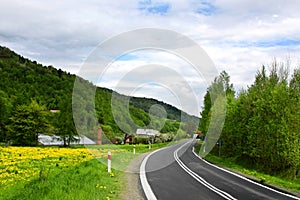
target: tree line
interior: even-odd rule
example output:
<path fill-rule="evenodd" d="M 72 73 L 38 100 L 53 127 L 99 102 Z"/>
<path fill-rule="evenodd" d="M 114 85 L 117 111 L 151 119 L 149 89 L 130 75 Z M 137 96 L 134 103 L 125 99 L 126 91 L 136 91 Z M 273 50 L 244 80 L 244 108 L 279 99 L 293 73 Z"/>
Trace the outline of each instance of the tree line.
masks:
<path fill-rule="evenodd" d="M 256 74 L 254 84 L 236 94 L 230 81 L 229 75 L 224 71 L 215 80 L 208 89 L 204 99 L 204 105 L 201 114 L 201 121 L 200 130 L 206 135 L 210 122 L 210 115 L 215 103 L 211 92 L 212 86 L 221 85 L 221 89 L 226 95 L 226 118 L 220 139 L 221 143 L 221 156 L 234 158 L 239 163 L 256 168 L 270 174 L 279 174 L 295 178 L 299 177 L 300 165 L 300 69 L 295 69 L 292 75 L 289 76 L 288 65 L 274 61 L 270 67 L 270 71 L 266 70 L 265 66 Z M 213 152 L 217 153 L 218 146 L 216 146 Z"/>
<path fill-rule="evenodd" d="M 77 134 L 72 113 L 72 97 L 74 82 L 77 77 L 83 83 L 78 90 L 80 90 L 79 95 L 75 97 L 80 100 L 76 106 L 81 107 L 82 117 L 79 122 L 81 130 L 90 138 L 96 140 L 98 127 L 95 127 L 95 131 L 89 131 L 91 126 L 95 126 L 99 123 L 104 133 L 110 141 L 123 137 L 123 132 L 116 123 L 112 113 L 111 104 L 112 95 L 113 91 L 105 88 L 97 87 L 88 81 L 71 74 L 55 68 L 52 66 L 44 66 L 34 61 L 29 60 L 5 47 L 0 47 L 0 133 L 0 142 L 8 143 L 9 142 L 16 145 L 38 145 L 37 137 L 39 133 L 60 135 L 63 139 L 66 146 L 74 140 Z M 167 133 L 176 134 L 179 129 L 181 111 L 176 108 L 162 102 L 157 101 L 153 99 L 141 98 L 131 98 L 129 106 L 129 113 L 132 120 L 137 125 L 155 129 L 159 128 L 163 120 L 165 123 L 161 130 L 162 133 Z M 153 116 L 148 113 L 148 108 L 155 104 L 159 104 L 167 110 L 168 114 L 167 119 L 162 119 L 157 116 Z M 89 95 L 90 88 L 96 88 L 95 103 L 85 97 Z M 121 113 L 128 112 L 120 106 L 117 115 L 122 117 Z M 94 119 L 92 110 L 94 107 L 96 111 L 96 119 Z M 134 127 L 128 127 L 130 133 L 135 132 Z M 127 120 L 119 120 L 126 126 L 128 125 Z M 56 113 L 51 113 L 50 110 L 60 110 Z M 152 119 L 153 123 L 149 124 Z"/>

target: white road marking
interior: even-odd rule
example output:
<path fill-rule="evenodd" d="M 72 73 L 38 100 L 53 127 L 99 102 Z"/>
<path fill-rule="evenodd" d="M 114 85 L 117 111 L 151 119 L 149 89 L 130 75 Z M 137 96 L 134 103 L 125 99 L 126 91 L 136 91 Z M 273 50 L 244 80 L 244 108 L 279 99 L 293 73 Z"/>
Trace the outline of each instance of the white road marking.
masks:
<path fill-rule="evenodd" d="M 280 194 L 297 200 L 300 200 L 300 198 L 297 197 L 289 194 L 284 193 L 268 187 L 266 186 L 251 180 L 245 177 L 230 171 L 220 167 L 208 162 L 195 153 L 194 149 L 193 147 L 193 152 L 195 156 L 202 160 L 204 162 L 211 166 L 212 166 L 223 171 L 231 174 L 242 179 L 254 184 L 260 186 L 264 188 Z"/>
<path fill-rule="evenodd" d="M 190 141 L 182 145 L 177 149 L 174 152 L 174 156 L 175 160 L 183 170 L 184 170 L 191 176 L 196 180 L 203 185 L 221 196 L 226 199 L 231 200 L 238 200 L 229 194 L 217 188 L 209 183 L 204 179 L 190 169 L 179 159 L 178 155 L 178 151 L 184 147 L 186 145 L 190 143 Z M 142 186 L 143 189 L 147 199 L 150 200 L 157 200 L 157 199 L 150 186 L 147 180 L 145 166 L 146 168 L 146 163 L 151 155 L 165 148 L 163 148 L 154 151 L 147 155 L 144 159 L 140 167 L 140 178 Z M 297 197 L 292 195 L 281 192 L 258 183 L 240 175 L 222 168 L 210 163 L 203 159 L 198 155 L 195 152 L 193 146 L 193 154 L 201 160 L 209 165 L 226 172 L 240 178 L 256 185 L 260 186 L 264 188 L 288 197 L 298 200 L 300 200 L 300 198 Z"/>
<path fill-rule="evenodd" d="M 145 169 L 147 161 L 151 155 L 163 149 L 165 148 L 162 148 L 162 149 L 158 149 L 152 152 L 145 157 L 140 167 L 140 178 L 142 186 L 143 189 L 147 199 L 150 200 L 157 200 L 157 199 L 150 186 L 147 180 L 146 173 L 146 169 Z"/>
<path fill-rule="evenodd" d="M 157 199 L 150 186 L 147 180 L 146 173 L 146 168 L 145 170 L 146 164 L 150 156 L 159 151 L 165 149 L 169 148 L 172 146 L 169 146 L 159 149 L 156 150 L 147 155 L 144 159 L 140 167 L 140 178 L 143 190 L 145 194 L 147 199 L 150 200 L 157 200 Z"/>
<path fill-rule="evenodd" d="M 188 142 L 186 143 L 177 149 L 174 153 L 174 157 L 177 162 L 183 170 L 184 170 L 191 176 L 200 183 L 204 186 L 228 200 L 237 200 L 237 199 L 233 197 L 229 194 L 224 191 L 221 190 L 217 188 L 209 183 L 204 179 L 197 174 L 191 170 L 179 159 L 178 155 L 178 151 L 186 145 L 190 143 L 191 142 Z"/>

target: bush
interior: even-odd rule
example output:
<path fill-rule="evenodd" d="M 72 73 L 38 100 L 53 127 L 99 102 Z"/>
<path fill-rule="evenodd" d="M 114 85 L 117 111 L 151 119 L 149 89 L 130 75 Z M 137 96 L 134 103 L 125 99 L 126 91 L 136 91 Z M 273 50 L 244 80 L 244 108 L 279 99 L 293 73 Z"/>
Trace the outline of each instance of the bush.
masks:
<path fill-rule="evenodd" d="M 161 141 L 162 142 L 167 142 L 172 141 L 174 137 L 173 134 L 169 133 L 164 133 L 166 134 L 161 134 L 159 137 L 159 138 Z"/>
<path fill-rule="evenodd" d="M 120 136 L 115 136 L 113 140 L 113 143 L 120 144 L 123 142 L 123 138 Z"/>
<path fill-rule="evenodd" d="M 133 138 L 133 143 L 136 144 L 148 144 L 149 138 L 145 136 L 137 136 Z"/>

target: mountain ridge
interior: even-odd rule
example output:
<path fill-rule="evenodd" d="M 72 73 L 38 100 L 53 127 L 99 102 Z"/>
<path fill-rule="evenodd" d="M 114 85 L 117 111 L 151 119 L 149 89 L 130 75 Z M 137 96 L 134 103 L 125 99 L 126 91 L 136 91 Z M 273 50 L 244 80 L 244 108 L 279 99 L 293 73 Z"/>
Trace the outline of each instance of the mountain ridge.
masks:
<path fill-rule="evenodd" d="M 50 110 L 59 109 L 59 104 L 66 98 L 71 98 L 73 92 L 74 82 L 77 77 L 85 84 L 96 87 L 95 106 L 97 117 L 104 130 L 108 133 L 108 137 L 112 138 L 121 135 L 122 131 L 115 122 L 109 105 L 111 105 L 111 99 L 113 90 L 93 85 L 92 83 L 75 75 L 52 66 L 45 66 L 22 56 L 9 49 L 9 48 L 0 46 L 0 91 L 4 92 L 11 103 L 15 107 L 22 104 L 29 104 L 31 100 L 36 100 L 37 102 L 46 106 Z M 150 114 L 148 112 L 152 105 L 159 105 L 165 108 L 167 115 L 166 125 L 161 129 L 161 132 L 171 132 L 175 133 L 179 128 L 182 116 L 186 119 L 197 120 L 198 118 L 190 115 L 174 106 L 152 98 L 140 97 L 132 97 L 126 96 L 130 98 L 129 109 L 131 117 L 136 124 L 142 127 L 148 127 L 148 125 L 152 119 Z M 159 117 L 155 120 L 160 121 Z M 125 95 L 119 94 L 120 95 L 125 97 Z"/>

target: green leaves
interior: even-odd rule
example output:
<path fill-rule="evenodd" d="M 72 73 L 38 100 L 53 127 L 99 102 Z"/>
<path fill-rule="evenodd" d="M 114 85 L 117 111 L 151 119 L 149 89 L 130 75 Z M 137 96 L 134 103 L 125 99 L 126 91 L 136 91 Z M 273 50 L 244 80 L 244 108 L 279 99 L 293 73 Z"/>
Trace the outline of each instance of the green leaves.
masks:
<path fill-rule="evenodd" d="M 17 106 L 14 112 L 12 117 L 10 119 L 10 123 L 7 127 L 9 131 L 9 138 L 13 145 L 34 146 L 38 145 L 38 135 L 41 133 L 47 133 L 51 126 L 47 118 L 49 112 L 45 106 L 39 105 L 36 101 L 32 101 L 29 105 L 21 105 Z"/>
<path fill-rule="evenodd" d="M 0 46 L 0 114 L 0 142 L 7 142 L 9 138 L 16 144 L 23 144 L 24 137 L 30 134 L 31 127 L 38 127 L 42 124 L 36 124 L 34 113 L 28 111 L 27 107 L 34 101 L 48 110 L 60 110 L 60 113 L 51 114 L 46 120 L 46 124 L 51 122 L 54 127 L 48 127 L 46 132 L 39 133 L 56 134 L 63 137 L 66 145 L 73 140 L 77 130 L 81 134 L 85 135 L 93 140 L 97 140 L 97 130 L 100 124 L 110 127 L 106 134 L 110 140 L 116 139 L 123 135 L 123 132 L 134 133 L 138 125 L 142 127 L 146 127 L 160 130 L 164 133 L 176 133 L 179 128 L 181 117 L 188 119 L 195 119 L 196 117 L 191 116 L 170 105 L 151 99 L 134 97 L 130 97 L 129 106 L 129 116 L 124 117 L 124 113 L 128 113 L 122 105 L 116 105 L 117 111 L 115 117 L 112 112 L 112 104 L 111 100 L 113 91 L 105 88 L 97 87 L 88 81 L 78 77 L 78 81 L 82 83 L 79 88 L 74 88 L 74 81 L 76 76 L 65 72 L 52 66 L 43 66 L 35 61 L 31 61 L 18 55 L 6 48 Z M 167 119 L 164 119 L 157 110 L 152 109 L 153 113 L 150 112 L 153 105 L 158 105 L 165 109 L 167 113 Z M 32 138 L 33 143 L 24 142 L 27 145 L 36 145 L 36 139 Z M 124 128 L 122 131 L 116 121 L 120 121 Z M 76 130 L 74 125 L 73 114 L 76 116 Z M 72 96 L 73 88 L 75 93 L 72 103 Z M 8 119 L 11 118 L 11 123 L 8 127 Z M 10 128 L 10 137 L 6 136 Z M 11 110 L 16 110 L 13 114 Z M 127 119 L 132 119 L 132 123 Z M 93 94 L 96 89 L 96 95 Z M 20 137 L 19 141 L 16 137 Z"/>
<path fill-rule="evenodd" d="M 6 126 L 8 123 L 8 119 L 10 115 L 12 107 L 12 105 L 8 98 L 6 93 L 0 90 L 0 141 L 7 141 L 7 133 Z"/>
<path fill-rule="evenodd" d="M 264 65 L 261 71 L 257 73 L 254 84 L 245 91 L 241 91 L 237 97 L 234 97 L 233 92 L 227 92 L 226 97 L 227 101 L 226 106 L 226 119 L 221 138 L 223 142 L 222 149 L 222 155 L 229 157 L 234 157 L 247 163 L 252 163 L 254 167 L 270 174 L 283 173 L 295 178 L 300 169 L 300 73 L 299 68 L 295 71 L 289 83 L 287 77 L 287 71 L 283 67 L 278 69 L 278 65 L 276 62 L 272 64 L 271 72 L 267 75 Z M 209 97 L 210 95 L 209 90 L 216 86 L 211 86 L 204 98 L 204 110 L 202 111 L 201 130 L 205 133 L 207 125 L 211 119 L 209 115 L 213 106 L 213 102 Z M 218 84 L 218 78 L 216 78 L 213 85 Z M 219 79 L 223 79 L 221 74 Z"/>

